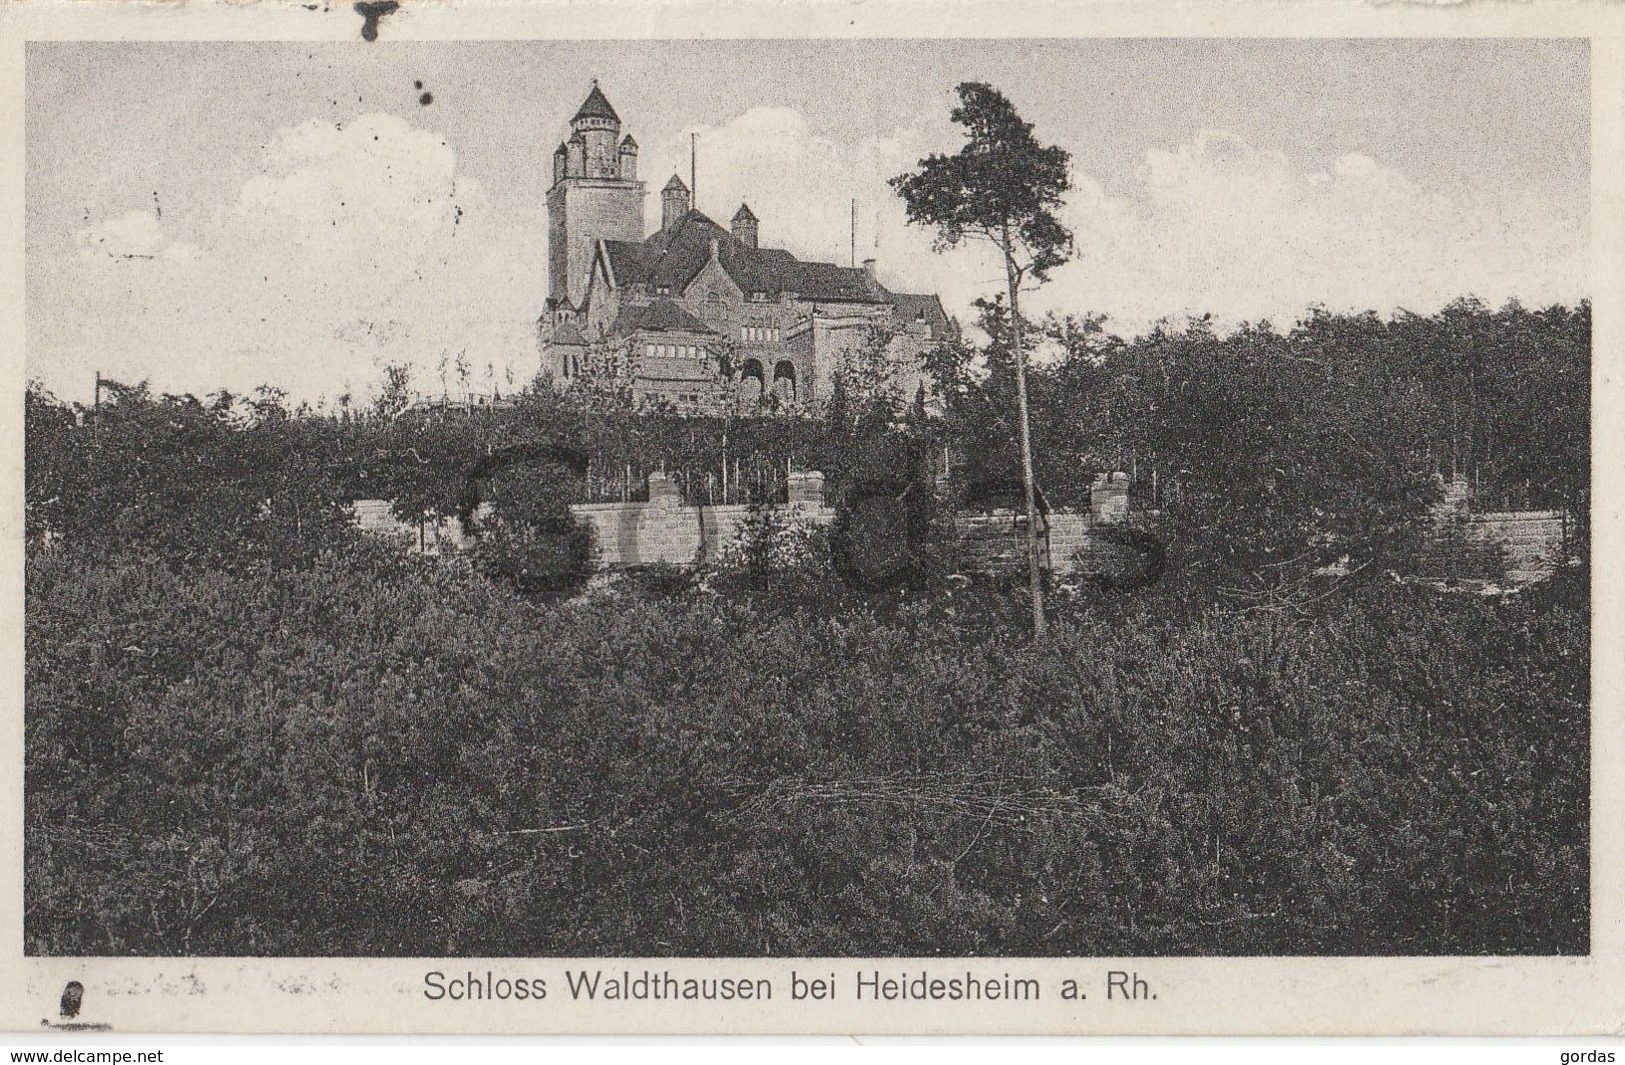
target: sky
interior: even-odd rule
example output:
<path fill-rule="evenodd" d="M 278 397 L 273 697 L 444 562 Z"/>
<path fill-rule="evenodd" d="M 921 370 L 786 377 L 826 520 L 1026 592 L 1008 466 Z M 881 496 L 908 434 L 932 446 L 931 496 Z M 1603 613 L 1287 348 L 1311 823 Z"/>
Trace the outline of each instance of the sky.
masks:
<path fill-rule="evenodd" d="M 1061 216 L 1076 238 L 1076 257 L 1023 301 L 1031 310 L 1101 314 L 1123 336 L 1191 315 L 1288 326 L 1309 308 L 1430 312 L 1461 296 L 1538 305 L 1590 297 L 1589 57 L 1583 40 L 1120 40 L 1022 41 L 724 41 L 445 43 L 29 43 L 26 57 L 27 373 L 63 398 L 89 401 L 95 374 L 198 394 L 270 384 L 312 403 L 370 395 L 387 363 L 411 363 L 419 389 L 438 392 L 461 358 L 474 389 L 528 382 L 539 365 L 533 326 L 547 290 L 545 199 L 553 151 L 595 77 L 640 145 L 648 229 L 658 226 L 659 190 L 673 171 L 688 179 L 690 134 L 698 134 L 697 206 L 724 225 L 742 200 L 760 217 L 761 243 L 824 261 L 849 261 L 855 199 L 857 259 L 877 258 L 881 280 L 896 291 L 939 292 L 949 313 L 969 321 L 971 301 L 1003 285 L 992 251 L 968 246 L 937 255 L 885 183 L 932 151 L 955 152 L 963 139 L 948 117 L 958 82 L 982 79 L 1004 91 L 1041 140 L 1071 152 L 1073 187 Z"/>

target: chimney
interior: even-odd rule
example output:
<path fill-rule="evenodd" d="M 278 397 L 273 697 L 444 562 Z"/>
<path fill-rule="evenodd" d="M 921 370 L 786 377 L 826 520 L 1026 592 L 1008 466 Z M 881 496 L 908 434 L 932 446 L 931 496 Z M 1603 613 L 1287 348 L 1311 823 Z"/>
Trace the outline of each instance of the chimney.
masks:
<path fill-rule="evenodd" d="M 876 269 L 877 261 L 873 258 L 866 258 L 862 263 L 862 268 L 866 277 L 871 283 L 876 282 Z"/>
<path fill-rule="evenodd" d="M 742 203 L 731 222 L 731 231 L 734 237 L 742 243 L 749 247 L 754 248 L 758 247 L 758 220 L 746 203 Z"/>
<path fill-rule="evenodd" d="M 688 187 L 675 173 L 662 190 L 662 231 L 669 231 L 676 227 L 690 210 L 690 192 Z"/>

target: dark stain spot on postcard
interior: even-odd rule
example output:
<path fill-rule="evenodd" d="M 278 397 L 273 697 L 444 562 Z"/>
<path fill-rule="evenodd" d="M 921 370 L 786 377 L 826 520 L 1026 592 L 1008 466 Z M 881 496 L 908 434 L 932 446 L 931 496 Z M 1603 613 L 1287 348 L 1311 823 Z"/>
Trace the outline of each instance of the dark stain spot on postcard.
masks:
<path fill-rule="evenodd" d="M 371 42 L 377 40 L 379 24 L 381 19 L 399 9 L 398 0 L 378 0 L 378 2 L 358 2 L 353 5 L 355 10 L 363 19 L 361 35 L 364 40 Z"/>
<path fill-rule="evenodd" d="M 84 988 L 81 982 L 73 979 L 65 985 L 60 1001 L 60 1016 L 66 1019 L 77 1017 L 82 1007 Z"/>

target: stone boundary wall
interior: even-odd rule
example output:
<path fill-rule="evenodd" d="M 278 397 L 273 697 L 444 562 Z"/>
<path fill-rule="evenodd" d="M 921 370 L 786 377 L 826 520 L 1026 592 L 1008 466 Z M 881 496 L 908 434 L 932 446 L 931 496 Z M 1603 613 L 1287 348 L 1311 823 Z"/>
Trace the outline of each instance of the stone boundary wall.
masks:
<path fill-rule="evenodd" d="M 1104 521 L 1092 507 L 1090 511 L 1057 510 L 1041 520 L 1045 531 L 1041 539 L 1041 563 L 1058 577 L 1089 575 L 1114 575 L 1132 567 L 1122 545 L 1103 542 L 1096 529 L 1126 525 L 1126 516 L 1109 512 Z M 954 526 L 968 569 L 1025 571 L 1027 567 L 1026 515 L 1007 510 L 982 513 L 963 513 L 955 515 Z"/>
<path fill-rule="evenodd" d="M 685 567 L 716 564 L 726 546 L 734 541 L 750 510 L 747 505 L 685 506 L 679 488 L 663 473 L 650 474 L 648 502 L 576 504 L 570 508 L 573 515 L 593 530 L 594 562 L 601 570 L 661 564 Z M 835 510 L 823 504 L 823 475 L 815 471 L 789 475 L 789 504 L 780 508 L 791 521 L 824 526 L 834 521 Z"/>
<path fill-rule="evenodd" d="M 1509 579 L 1532 580 L 1549 575 L 1561 565 L 1568 530 L 1564 512 L 1556 511 L 1490 512 L 1468 515 L 1462 524 L 1468 542 L 1500 544 L 1505 554 Z"/>
<path fill-rule="evenodd" d="M 594 532 L 594 562 L 601 570 L 663 564 L 686 567 L 716 564 L 726 546 L 735 541 L 750 509 L 744 505 L 684 506 L 676 483 L 658 472 L 649 476 L 649 502 L 575 504 L 570 511 Z M 1124 566 L 1124 547 L 1095 535 L 1098 528 L 1129 526 L 1127 478 L 1120 473 L 1096 478 L 1087 510 L 1058 510 L 1046 516 L 1045 563 L 1057 576 L 1109 573 Z M 1558 510 L 1473 513 L 1443 506 L 1436 513 L 1436 521 L 1459 521 L 1468 542 L 1500 544 L 1505 552 L 1510 580 L 1532 581 L 1551 574 L 1560 565 L 1568 530 L 1564 513 Z M 953 524 L 971 569 L 1026 569 L 1025 514 L 1010 510 L 957 513 Z M 407 551 L 432 555 L 465 549 L 472 543 L 455 517 L 443 517 L 418 526 L 395 519 L 387 500 L 357 500 L 352 507 L 359 530 L 398 540 Z M 835 520 L 835 509 L 824 504 L 822 473 L 802 472 L 789 475 L 789 504 L 782 508 L 793 522 L 827 526 Z M 475 517 L 490 510 L 482 504 Z"/>
<path fill-rule="evenodd" d="M 1041 563 L 1058 577 L 1116 571 L 1123 567 L 1122 550 L 1116 546 L 1103 544 L 1093 531 L 1102 527 L 1126 526 L 1129 522 L 1128 477 L 1123 472 L 1097 475 L 1091 487 L 1089 510 L 1058 509 L 1042 517 Z M 1026 513 L 1009 510 L 955 514 L 954 524 L 960 546 L 972 568 L 1023 569 L 1027 568 Z"/>
<path fill-rule="evenodd" d="M 750 509 L 746 505 L 686 506 L 677 486 L 663 473 L 649 475 L 649 501 L 573 504 L 571 513 L 593 531 L 595 565 L 602 570 L 662 564 L 687 567 L 715 564 L 728 544 L 735 542 Z M 1048 515 L 1045 564 L 1054 566 L 1058 575 L 1090 571 L 1093 545 L 1092 529 L 1127 522 L 1127 478 L 1121 474 L 1097 477 L 1088 511 L 1059 511 Z M 1025 514 L 999 510 L 956 514 L 955 530 L 973 568 L 1022 568 L 1026 567 Z M 441 517 L 418 526 L 397 520 L 386 500 L 357 500 L 352 508 L 359 529 L 366 533 L 395 538 L 410 552 L 434 555 L 465 549 L 472 543 L 455 517 Z M 789 478 L 789 503 L 780 508 L 793 523 L 826 526 L 834 522 L 836 510 L 824 503 L 821 472 L 793 472 Z M 476 519 L 490 510 L 486 504 L 475 511 Z"/>
<path fill-rule="evenodd" d="M 1095 545 L 1094 529 L 1100 524 L 1116 524 L 1116 520 L 1102 521 L 1097 518 L 1091 507 L 1091 513 L 1060 512 L 1049 515 L 1048 562 L 1056 576 L 1069 575 L 1085 571 Z"/>
<path fill-rule="evenodd" d="M 652 501 L 645 503 L 578 504 L 571 508 L 573 514 L 593 530 L 594 562 L 599 568 L 608 569 L 663 564 L 684 567 L 708 565 L 718 562 L 726 546 L 735 541 L 749 510 L 746 505 L 684 506 Z M 793 503 L 781 508 L 791 520 L 811 525 L 827 525 L 834 521 L 835 509 L 821 505 Z"/>

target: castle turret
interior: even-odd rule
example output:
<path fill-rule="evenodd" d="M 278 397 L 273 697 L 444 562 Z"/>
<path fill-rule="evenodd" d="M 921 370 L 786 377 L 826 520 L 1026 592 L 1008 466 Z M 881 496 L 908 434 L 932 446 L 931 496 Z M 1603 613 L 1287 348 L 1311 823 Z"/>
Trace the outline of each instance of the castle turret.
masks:
<path fill-rule="evenodd" d="M 595 80 L 588 96 L 571 122 L 574 135 L 582 137 L 585 145 L 586 176 L 620 178 L 617 143 L 620 131 L 620 120 Z"/>
<path fill-rule="evenodd" d="M 571 177 L 581 177 L 586 176 L 587 158 L 587 147 L 585 139 L 578 133 L 571 136 L 567 144 L 567 159 L 566 176 Z"/>
<path fill-rule="evenodd" d="M 746 203 L 743 202 L 731 221 L 731 230 L 734 237 L 747 246 L 755 249 L 758 245 L 758 220 Z"/>
<path fill-rule="evenodd" d="M 555 306 L 584 307 L 594 250 L 600 240 L 635 242 L 644 239 L 643 204 L 644 186 L 636 180 L 637 145 L 630 136 L 621 138 L 621 121 L 596 81 L 569 124 L 571 133 L 554 154 L 554 183 L 547 195 L 549 227 L 549 296 Z"/>
<path fill-rule="evenodd" d="M 690 209 L 690 189 L 675 173 L 662 190 L 662 230 L 671 230 L 685 217 Z"/>
<path fill-rule="evenodd" d="M 638 145 L 629 133 L 622 141 L 619 148 L 619 175 L 622 180 L 632 181 L 636 180 L 637 170 Z"/>

